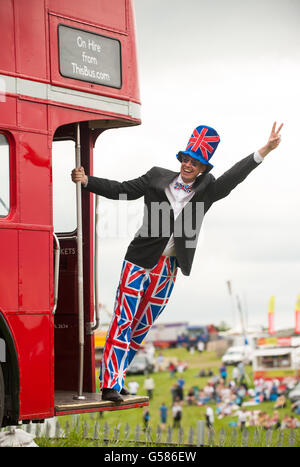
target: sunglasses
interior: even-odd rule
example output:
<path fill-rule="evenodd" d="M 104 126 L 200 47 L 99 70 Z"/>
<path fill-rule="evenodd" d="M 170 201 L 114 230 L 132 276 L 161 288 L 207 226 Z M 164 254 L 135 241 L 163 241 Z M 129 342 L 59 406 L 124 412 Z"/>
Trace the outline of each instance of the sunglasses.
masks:
<path fill-rule="evenodd" d="M 191 163 L 193 166 L 194 167 L 199 167 L 201 163 L 197 160 L 191 157 L 185 155 L 181 155 L 181 162 L 182 162 L 186 163 L 191 162 Z"/>

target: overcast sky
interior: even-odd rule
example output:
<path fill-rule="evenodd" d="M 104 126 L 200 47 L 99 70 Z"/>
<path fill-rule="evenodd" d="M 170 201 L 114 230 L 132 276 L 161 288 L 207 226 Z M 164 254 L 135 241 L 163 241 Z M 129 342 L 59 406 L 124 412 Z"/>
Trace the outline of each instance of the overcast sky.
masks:
<path fill-rule="evenodd" d="M 200 124 L 210 125 L 218 131 L 222 140 L 212 160 L 214 167 L 212 174 L 217 177 L 239 160 L 264 145 L 268 138 L 273 121 L 283 122 L 282 142 L 247 179 L 226 198 L 214 204 L 204 221 L 191 275 L 185 278 L 180 271 L 169 305 L 160 318 L 160 322 L 187 321 L 203 324 L 226 322 L 234 325 L 234 313 L 225 281 L 231 280 L 234 293 L 239 295 L 247 313 L 249 325 L 267 325 L 268 300 L 275 294 L 275 329 L 294 325 L 294 311 L 297 296 L 300 292 L 299 203 L 300 198 L 299 187 L 300 157 L 298 145 L 300 61 L 300 0 L 210 0 L 135 0 L 140 87 L 142 106 L 142 125 L 138 127 L 106 131 L 95 146 L 95 175 L 115 179 L 120 181 L 137 177 L 156 165 L 177 171 L 180 167 L 175 154 L 185 148 L 192 130 Z M 128 245 L 142 217 L 142 201 L 138 201 L 126 207 L 132 230 L 113 239 L 102 238 L 100 252 L 100 299 L 112 311 L 122 262 Z M 111 204 L 102 205 L 101 210 L 114 209 Z"/>

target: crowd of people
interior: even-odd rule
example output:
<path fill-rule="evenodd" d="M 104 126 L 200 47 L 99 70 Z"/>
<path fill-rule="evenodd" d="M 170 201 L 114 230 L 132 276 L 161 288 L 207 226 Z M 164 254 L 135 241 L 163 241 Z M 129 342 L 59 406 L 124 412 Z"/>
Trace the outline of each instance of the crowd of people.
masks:
<path fill-rule="evenodd" d="M 186 363 L 180 361 L 178 366 L 171 361 L 168 368 L 170 376 L 174 380 L 170 388 L 172 404 L 169 408 L 164 401 L 160 406 L 159 411 L 161 428 L 165 430 L 168 418 L 172 417 L 172 425 L 174 429 L 180 427 L 183 414 L 184 406 L 196 406 L 205 408 L 206 427 L 213 428 L 216 419 L 231 418 L 228 424 L 242 429 L 246 426 L 256 426 L 266 429 L 300 428 L 300 420 L 294 415 L 300 415 L 300 401 L 292 404 L 291 409 L 295 414 L 281 416 L 280 410 L 287 407 L 287 394 L 294 387 L 295 382 L 292 378 L 281 381 L 276 379 L 270 380 L 259 379 L 254 381 L 254 386 L 249 388 L 249 378 L 245 371 L 244 365 L 240 364 L 232 369 L 230 379 L 226 367 L 222 365 L 216 375 L 211 369 L 202 370 L 195 376 L 197 384 L 201 377 L 208 378 L 203 385 L 196 384 L 187 388 L 183 373 L 187 367 Z M 154 387 L 154 379 L 148 375 L 144 381 L 144 386 L 150 399 L 153 397 Z M 273 414 L 263 410 L 253 410 L 254 406 L 264 402 L 273 402 Z M 150 418 L 149 408 L 144 409 L 144 427 L 148 426 Z M 233 416 L 237 421 L 232 421 Z"/>
<path fill-rule="evenodd" d="M 241 429 L 245 426 L 252 426 L 261 427 L 267 430 L 270 429 L 299 428 L 300 424 L 299 420 L 293 415 L 284 415 L 281 420 L 280 414 L 278 410 L 274 410 L 272 415 L 271 415 L 264 411 L 259 410 L 249 411 L 245 409 L 241 409 L 238 413 L 238 420 L 237 425 L 241 427 Z"/>
<path fill-rule="evenodd" d="M 242 363 L 233 368 L 231 380 L 227 381 L 228 376 L 226 367 L 221 366 L 219 370 L 219 375 L 213 375 L 201 389 L 196 386 L 190 388 L 185 399 L 187 404 L 191 405 L 195 404 L 199 406 L 204 405 L 206 409 L 206 423 L 209 428 L 214 424 L 214 413 L 218 419 L 225 417 L 237 417 L 237 422 L 229 422 L 233 426 L 238 426 L 242 429 L 245 426 L 259 426 L 266 429 L 275 428 L 296 428 L 300 427 L 300 422 L 296 416 L 292 415 L 284 415 L 281 420 L 280 413 L 280 409 L 287 407 L 287 395 L 294 386 L 296 381 L 292 378 L 287 378 L 281 381 L 277 379 L 270 380 L 258 379 L 254 381 L 254 388 L 248 387 L 247 376 L 245 372 L 244 366 Z M 249 408 L 263 402 L 273 402 L 273 414 L 269 414 L 265 411 L 261 410 L 249 410 Z M 300 402 L 292 404 L 291 408 L 298 416 L 300 413 Z M 211 406 L 211 402 L 217 404 L 214 412 Z"/>

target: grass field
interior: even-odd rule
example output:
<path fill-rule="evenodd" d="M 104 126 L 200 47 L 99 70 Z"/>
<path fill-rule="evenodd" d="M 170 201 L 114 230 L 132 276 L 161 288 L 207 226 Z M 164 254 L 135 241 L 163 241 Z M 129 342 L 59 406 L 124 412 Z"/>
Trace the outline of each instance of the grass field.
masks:
<path fill-rule="evenodd" d="M 204 352 L 200 355 L 197 351 L 192 355 L 183 348 L 163 350 L 163 354 L 166 359 L 176 357 L 180 360 L 188 363 L 188 369 L 184 371 L 181 375 L 185 381 L 184 391 L 185 395 L 191 386 L 195 386 L 204 387 L 209 378 L 205 377 L 196 377 L 200 370 L 211 368 L 214 374 L 219 374 L 219 369 L 221 362 L 214 352 Z M 159 407 L 163 401 L 168 407 L 168 423 L 172 425 L 172 417 L 171 408 L 172 404 L 171 387 L 173 383 L 177 381 L 178 373 L 172 379 L 168 371 L 154 373 L 151 375 L 155 383 L 155 387 L 153 397 L 149 404 L 150 418 L 150 424 L 155 428 L 160 422 Z M 108 412 L 104 413 L 104 420 L 113 425 L 127 423 L 134 425 L 143 423 L 142 415 L 143 409 L 133 409 L 128 411 L 116 412 Z M 182 425 L 186 430 L 191 426 L 196 426 L 198 420 L 204 419 L 205 409 L 203 406 L 189 406 L 185 403 L 183 409 Z M 141 375 L 132 376 L 128 375 L 126 379 L 126 384 L 133 379 L 139 383 L 138 395 L 146 395 L 146 391 L 143 387 L 145 376 Z M 263 402 L 261 404 L 249 407 L 250 410 L 262 410 L 272 415 L 274 408 L 274 402 Z M 215 426 L 216 430 L 229 426 L 229 422 L 237 421 L 237 417 L 226 417 L 219 419 L 215 417 Z M 286 408 L 280 410 L 281 419 L 286 414 L 292 414 L 290 407 L 290 402 Z M 246 370 L 252 384 L 252 367 L 248 366 Z M 228 380 L 231 377 L 232 367 L 228 367 Z M 215 408 L 216 404 L 212 402 L 210 405 Z"/>
<path fill-rule="evenodd" d="M 192 386 L 204 387 L 209 378 L 197 376 L 200 370 L 211 368 L 214 374 L 219 374 L 219 369 L 221 362 L 214 352 L 204 352 L 200 355 L 197 351 L 192 355 L 183 348 L 167 349 L 163 351 L 164 359 L 173 358 L 187 362 L 188 368 L 181 375 L 185 381 L 184 394 Z M 152 399 L 149 404 L 150 420 L 149 424 L 154 432 L 160 423 L 160 418 L 159 407 L 164 401 L 168 408 L 168 417 L 167 424 L 172 425 L 172 413 L 171 409 L 172 405 L 171 386 L 176 382 L 179 375 L 178 373 L 172 378 L 167 370 L 162 372 L 156 372 L 151 375 L 155 383 L 155 387 Z M 101 424 L 106 422 L 111 426 L 125 426 L 127 422 L 132 428 L 138 424 L 143 426 L 143 408 L 132 409 L 110 412 L 104 412 L 101 418 Z M 205 419 L 205 407 L 196 405 L 188 406 L 185 402 L 183 408 L 182 427 L 186 433 L 192 425 L 196 429 L 197 421 Z M 230 422 L 237 421 L 237 417 L 230 416 L 219 419 L 215 415 L 215 422 L 214 427 L 217 432 L 222 428 L 228 429 Z M 139 385 L 138 395 L 146 395 L 146 391 L 143 387 L 145 375 L 128 375 L 126 379 L 126 385 L 132 380 L 138 381 Z M 274 402 L 265 402 L 248 408 L 250 410 L 262 410 L 272 415 L 274 408 Z M 281 420 L 285 414 L 292 415 L 289 401 L 287 407 L 280 410 Z M 249 366 L 246 370 L 252 384 L 251 366 Z M 231 377 L 232 367 L 228 367 L 228 380 Z M 216 403 L 209 404 L 215 409 Z M 88 419 L 89 415 L 84 415 L 80 416 Z M 67 419 L 67 417 L 59 417 L 62 419 Z"/>
<path fill-rule="evenodd" d="M 215 352 L 199 354 L 195 352 L 193 355 L 189 354 L 186 349 L 179 348 L 177 349 L 167 349 L 162 352 L 165 358 L 175 358 L 188 363 L 188 369 L 184 371 L 181 375 L 185 381 L 185 394 L 190 387 L 197 385 L 202 388 L 209 378 L 200 378 L 196 376 L 201 368 L 210 368 L 217 373 L 221 362 L 216 357 Z M 159 407 L 164 401 L 168 408 L 168 419 L 167 423 L 172 424 L 172 416 L 171 412 L 172 402 L 171 387 L 177 380 L 180 374 L 176 374 L 171 378 L 168 371 L 162 372 L 156 372 L 151 375 L 154 381 L 155 386 L 152 399 L 149 404 L 150 420 L 150 424 L 156 427 L 160 422 Z M 143 424 L 143 418 L 142 420 L 143 409 L 132 409 L 125 412 L 104 413 L 104 417 L 107 422 L 113 424 L 124 423 L 128 422 L 130 425 Z M 204 418 L 204 408 L 202 407 L 184 405 L 183 410 L 182 426 L 187 428 L 187 426 L 195 425 L 198 420 Z M 128 375 L 126 379 L 126 384 L 133 380 L 139 383 L 138 395 L 147 395 L 146 391 L 143 387 L 145 375 Z"/>

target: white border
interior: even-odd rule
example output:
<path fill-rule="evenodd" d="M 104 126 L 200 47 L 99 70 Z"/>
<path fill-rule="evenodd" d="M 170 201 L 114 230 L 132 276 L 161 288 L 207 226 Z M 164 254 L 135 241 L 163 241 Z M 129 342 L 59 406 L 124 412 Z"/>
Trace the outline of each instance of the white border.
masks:
<path fill-rule="evenodd" d="M 4 88 L 7 93 L 32 97 L 39 99 L 47 100 L 68 105 L 72 105 L 78 107 L 84 107 L 89 109 L 115 113 L 137 119 L 141 119 L 141 105 L 130 101 L 122 100 L 70 89 L 62 87 L 30 80 L 0 74 L 0 78 L 1 82 L 4 82 Z"/>

